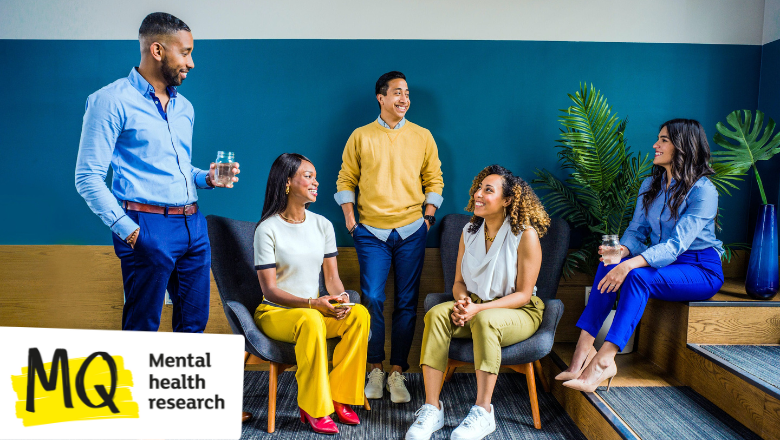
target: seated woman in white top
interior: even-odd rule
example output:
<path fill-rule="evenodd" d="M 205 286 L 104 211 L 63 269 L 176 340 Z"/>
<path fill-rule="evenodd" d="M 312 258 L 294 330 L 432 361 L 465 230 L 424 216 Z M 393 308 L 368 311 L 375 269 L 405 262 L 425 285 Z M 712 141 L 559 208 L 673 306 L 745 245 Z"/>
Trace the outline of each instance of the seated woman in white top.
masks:
<path fill-rule="evenodd" d="M 329 415 L 335 411 L 341 424 L 359 424 L 359 418 L 349 405 L 363 405 L 366 361 L 370 321 L 368 311 L 362 305 L 340 306 L 350 300 L 338 275 L 336 257 L 337 251 L 333 226 L 327 219 L 306 209 L 309 204 L 316 201 L 318 184 L 314 165 L 302 155 L 284 153 L 276 159 L 270 170 L 262 216 L 255 232 L 255 266 L 264 297 L 254 315 L 255 324 L 270 338 L 295 344 L 297 366 L 298 398 L 302 422 L 308 422 L 316 433 L 338 433 L 338 429 Z M 332 372 L 328 372 L 326 339 L 339 336 L 341 340 L 334 350 Z M 319 276 L 322 268 L 327 290 L 337 295 L 319 296 Z"/>
<path fill-rule="evenodd" d="M 451 338 L 472 338 L 477 380 L 477 399 L 467 416 L 451 435 L 452 440 L 481 439 L 495 430 L 495 419 L 491 399 L 501 363 L 501 348 L 527 339 L 534 334 L 541 324 L 544 304 L 535 294 L 535 286 L 541 265 L 542 255 L 539 237 L 546 233 L 550 219 L 530 185 L 501 166 L 491 165 L 483 170 L 474 180 L 470 193 L 471 197 L 467 210 L 475 214 L 464 228 L 460 241 L 453 292 L 454 300 L 437 305 L 426 314 L 421 359 L 425 385 L 426 402 L 417 412 L 417 419 L 407 432 L 406 440 L 429 439 L 432 433 L 444 426 L 443 407 L 439 397 L 446 367 Z"/>

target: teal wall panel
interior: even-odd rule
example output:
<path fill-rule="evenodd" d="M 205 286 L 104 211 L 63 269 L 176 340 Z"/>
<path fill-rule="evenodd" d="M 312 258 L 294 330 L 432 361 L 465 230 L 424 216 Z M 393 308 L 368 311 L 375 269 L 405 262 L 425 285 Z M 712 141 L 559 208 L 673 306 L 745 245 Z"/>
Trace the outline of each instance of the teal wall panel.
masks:
<path fill-rule="evenodd" d="M 268 170 L 274 158 L 282 152 L 298 152 L 313 159 L 321 183 L 319 201 L 310 208 L 328 217 L 336 227 L 339 245 L 351 246 L 339 206 L 332 199 L 343 146 L 352 130 L 375 119 L 379 112 L 372 92 L 377 76 L 389 70 L 402 70 L 408 78 L 413 101 L 407 118 L 431 130 L 439 146 L 445 179 L 444 203 L 438 215 L 464 211 L 472 178 L 487 164 L 500 163 L 530 181 L 537 166 L 558 171 L 555 146 L 559 127 L 557 110 L 570 105 L 566 95 L 577 90 L 581 82 L 592 82 L 607 96 L 618 116 L 629 116 L 627 138 L 635 150 L 650 153 L 660 123 L 674 117 L 700 119 L 712 138 L 715 124 L 733 109 L 757 107 L 761 46 L 669 44 L 494 41 L 293 40 L 197 40 L 194 53 L 195 67 L 180 90 L 195 106 L 194 165 L 204 167 L 215 158 L 217 150 L 233 149 L 242 167 L 241 181 L 234 190 L 200 191 L 201 205 L 204 212 L 253 221 L 259 219 Z M 0 216 L 0 244 L 111 244 L 110 233 L 75 191 L 73 174 L 85 101 L 90 93 L 126 74 L 139 60 L 137 41 L 54 41 L 0 40 L 0 84 L 4 84 L 0 137 L 5 164 L 4 185 L 0 186 L 4 215 Z M 724 242 L 745 241 L 749 198 L 746 190 L 720 202 L 725 209 Z M 428 245 L 438 244 L 433 233 Z"/>

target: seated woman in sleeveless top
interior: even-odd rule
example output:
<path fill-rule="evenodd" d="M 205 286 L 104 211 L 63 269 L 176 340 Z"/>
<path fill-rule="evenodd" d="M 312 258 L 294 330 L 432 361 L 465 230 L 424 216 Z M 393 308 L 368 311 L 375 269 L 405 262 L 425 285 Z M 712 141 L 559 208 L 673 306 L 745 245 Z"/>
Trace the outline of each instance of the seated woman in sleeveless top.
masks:
<path fill-rule="evenodd" d="M 314 431 L 320 433 L 337 433 L 338 429 L 329 415 L 335 411 L 341 424 L 359 424 L 359 418 L 349 405 L 362 405 L 370 320 L 367 309 L 360 305 L 335 307 L 330 302 L 349 303 L 349 298 L 338 275 L 336 257 L 337 251 L 333 226 L 326 218 L 307 210 L 308 204 L 316 201 L 318 184 L 315 167 L 302 155 L 285 153 L 278 157 L 270 169 L 261 219 L 254 233 L 255 265 L 264 297 L 254 315 L 254 321 L 264 334 L 275 340 L 294 343 L 297 364 L 298 400 L 302 422 L 308 422 Z M 329 374 L 326 338 L 342 337 L 333 354 L 333 369 Z M 322 268 L 327 290 L 335 295 L 319 296 L 319 276 Z"/>
<path fill-rule="evenodd" d="M 697 301 L 709 299 L 719 290 L 724 281 L 720 256 L 723 252 L 722 244 L 715 236 L 715 224 L 718 207 L 718 192 L 707 176 L 715 173 L 710 164 L 710 152 L 706 134 L 696 120 L 674 119 L 662 125 L 655 144 L 652 175 L 641 184 L 633 218 L 620 241 L 621 262 L 616 265 L 599 264 L 588 303 L 576 326 L 582 330 L 569 368 L 556 377 L 564 386 L 592 393 L 605 380 L 611 381 L 617 372 L 614 356 L 624 348 L 634 331 L 650 298 L 672 301 Z M 618 289 L 620 293 L 615 316 L 604 343 L 597 353 L 593 346 L 595 338 L 616 301 Z M 600 247 L 598 252 L 604 256 L 605 250 Z"/>
<path fill-rule="evenodd" d="M 477 399 L 467 416 L 452 434 L 451 439 L 480 439 L 495 430 L 495 418 L 491 399 L 501 363 L 501 348 L 525 340 L 534 334 L 542 321 L 544 303 L 535 296 L 535 286 L 542 260 L 542 253 L 539 238 L 545 234 L 551 221 L 530 185 L 501 166 L 493 165 L 486 168 L 474 179 L 467 209 L 475 214 L 464 229 L 460 241 L 453 292 L 454 300 L 435 306 L 426 314 L 421 359 L 425 385 L 426 403 L 416 412 L 417 418 L 406 434 L 406 440 L 427 439 L 444 424 L 443 407 L 439 397 L 446 367 L 451 338 L 473 338 L 474 353 L 477 382 Z"/>

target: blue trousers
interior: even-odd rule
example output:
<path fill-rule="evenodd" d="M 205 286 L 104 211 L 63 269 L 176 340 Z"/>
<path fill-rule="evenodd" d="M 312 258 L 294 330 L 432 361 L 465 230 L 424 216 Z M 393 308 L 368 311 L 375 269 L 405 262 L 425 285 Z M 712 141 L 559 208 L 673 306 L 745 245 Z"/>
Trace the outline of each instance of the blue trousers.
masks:
<path fill-rule="evenodd" d="M 392 231 L 386 242 L 381 241 L 361 225 L 352 233 L 360 268 L 363 303 L 369 311 L 371 318 L 371 329 L 372 335 L 368 345 L 367 363 L 382 363 L 385 359 L 385 325 L 383 313 L 385 298 L 385 285 L 391 265 L 394 269 L 394 309 L 392 317 L 390 364 L 401 366 L 404 371 L 409 368 L 408 359 L 416 322 L 420 280 L 423 264 L 427 234 L 427 227 L 424 223 L 415 233 L 402 240 L 396 229 Z"/>
<path fill-rule="evenodd" d="M 203 333 L 208 319 L 210 298 L 210 271 L 211 253 L 206 221 L 200 211 L 192 215 L 167 215 L 127 211 L 127 215 L 139 225 L 140 230 L 134 249 L 113 233 L 115 253 L 121 261 L 125 298 L 122 321 L 122 330 L 158 331 L 166 288 L 173 304 L 172 326 L 174 332 Z"/>
<path fill-rule="evenodd" d="M 689 250 L 681 254 L 675 262 L 659 269 L 648 267 L 634 269 L 629 272 L 619 290 L 620 296 L 615 316 L 605 340 L 613 343 L 623 350 L 640 320 L 650 298 L 668 301 L 700 301 L 709 299 L 720 289 L 724 281 L 720 257 L 712 247 L 702 250 Z M 576 325 L 595 338 L 616 301 L 617 292 L 601 293 L 597 288 L 598 284 L 615 265 L 607 266 L 599 264 L 589 299 L 584 311 Z"/>

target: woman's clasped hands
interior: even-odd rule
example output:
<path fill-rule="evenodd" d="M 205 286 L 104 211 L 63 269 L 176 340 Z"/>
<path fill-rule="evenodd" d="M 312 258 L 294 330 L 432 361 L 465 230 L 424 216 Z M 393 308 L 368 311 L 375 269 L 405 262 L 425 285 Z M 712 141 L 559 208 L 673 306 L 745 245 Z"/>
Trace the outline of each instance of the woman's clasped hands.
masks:
<path fill-rule="evenodd" d="M 481 309 L 479 304 L 472 302 L 471 298 L 468 296 L 455 302 L 451 316 L 452 322 L 456 325 L 462 327 L 478 313 Z"/>
<path fill-rule="evenodd" d="M 337 320 L 345 319 L 349 314 L 351 310 L 351 306 L 341 306 L 335 307 L 339 304 L 332 304 L 331 300 L 341 304 L 349 302 L 349 297 L 345 294 L 341 295 L 324 295 L 310 301 L 311 308 L 318 310 L 323 316 L 335 318 Z"/>

